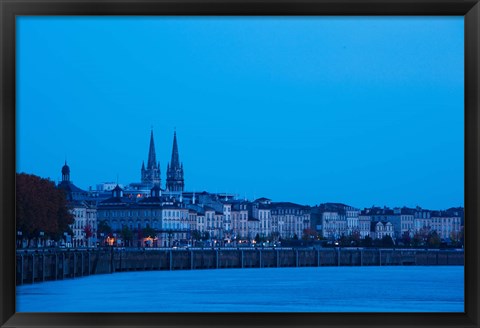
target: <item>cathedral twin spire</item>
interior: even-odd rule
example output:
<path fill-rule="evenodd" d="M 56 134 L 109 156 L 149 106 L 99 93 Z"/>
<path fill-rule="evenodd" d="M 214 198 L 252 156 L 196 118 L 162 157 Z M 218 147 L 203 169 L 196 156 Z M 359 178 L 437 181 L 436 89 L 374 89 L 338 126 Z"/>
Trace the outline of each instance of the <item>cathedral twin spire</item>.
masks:
<path fill-rule="evenodd" d="M 158 161 L 158 164 L 156 161 L 155 145 L 154 144 L 153 129 L 151 132 L 150 144 L 148 157 L 147 168 L 153 168 L 157 164 L 157 168 L 160 170 L 160 166 Z"/>
<path fill-rule="evenodd" d="M 177 143 L 176 132 L 174 132 L 174 136 L 171 160 L 167 165 L 167 173 L 166 190 L 176 192 L 184 190 L 183 165 L 179 159 L 178 145 Z M 145 163 L 142 161 L 141 177 L 142 175 L 142 183 L 151 184 L 159 186 L 161 182 L 160 173 L 160 163 L 156 161 L 156 157 L 153 133 L 153 129 L 151 133 L 149 151 L 147 163 L 147 167 L 145 169 Z"/>
<path fill-rule="evenodd" d="M 144 164 L 146 163 L 142 162 L 141 175 L 141 182 L 147 184 L 160 185 L 161 181 L 160 174 L 160 163 L 156 161 L 155 144 L 154 146 L 153 129 L 151 132 L 149 151 L 147 165 L 146 169 Z"/>
<path fill-rule="evenodd" d="M 167 165 L 167 176 L 166 189 L 169 191 L 178 192 L 184 190 L 184 181 L 183 164 L 180 162 L 176 134 L 174 131 L 174 137 L 172 151 L 171 161 Z"/>

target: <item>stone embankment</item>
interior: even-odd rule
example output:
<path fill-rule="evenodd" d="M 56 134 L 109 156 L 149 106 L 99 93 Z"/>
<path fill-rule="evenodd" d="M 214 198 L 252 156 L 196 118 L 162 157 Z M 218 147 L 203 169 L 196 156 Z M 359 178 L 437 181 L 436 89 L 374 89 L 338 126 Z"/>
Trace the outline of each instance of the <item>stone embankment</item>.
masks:
<path fill-rule="evenodd" d="M 197 248 L 187 249 L 141 249 L 104 248 L 100 249 L 85 249 L 71 250 L 49 249 L 33 251 L 29 250 L 18 250 L 16 258 L 16 285 L 80 277 L 90 275 L 128 271 L 151 270 L 182 270 L 205 269 L 238 268 L 308 267 L 333 266 L 372 266 L 395 265 L 464 265 L 464 250 L 434 250 L 400 249 L 324 248 L 319 249 L 291 248 L 236 248 L 202 249 Z"/>

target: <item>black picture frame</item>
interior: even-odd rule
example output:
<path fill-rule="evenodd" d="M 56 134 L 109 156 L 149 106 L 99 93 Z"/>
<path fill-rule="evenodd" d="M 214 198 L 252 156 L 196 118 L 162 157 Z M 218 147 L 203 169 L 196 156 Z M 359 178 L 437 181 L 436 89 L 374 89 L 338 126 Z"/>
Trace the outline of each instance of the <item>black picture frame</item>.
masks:
<path fill-rule="evenodd" d="M 479 158 L 480 94 L 479 54 L 480 50 L 480 6 L 476 0 L 300 0 L 73 0 L 0 0 L 1 44 L 1 80 L 0 97 L 1 101 L 0 166 L 0 232 L 1 256 L 0 267 L 1 291 L 0 322 L 3 327 L 154 327 L 180 327 L 243 326 L 247 327 L 274 326 L 315 326 L 352 327 L 359 326 L 400 327 L 478 327 L 479 293 L 479 270 L 480 256 L 478 239 L 480 235 L 478 220 L 480 199 L 478 190 L 480 174 Z M 15 99 L 15 17 L 18 15 L 328 15 L 463 15 L 465 19 L 465 313 L 408 313 L 248 313 L 164 313 L 89 313 L 15 313 L 15 142 L 16 130 Z"/>

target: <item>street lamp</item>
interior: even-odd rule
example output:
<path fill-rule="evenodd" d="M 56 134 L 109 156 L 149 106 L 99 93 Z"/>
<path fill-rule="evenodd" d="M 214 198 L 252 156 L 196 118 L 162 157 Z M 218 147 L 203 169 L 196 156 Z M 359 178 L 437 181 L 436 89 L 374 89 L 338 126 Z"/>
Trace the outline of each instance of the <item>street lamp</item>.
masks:
<path fill-rule="evenodd" d="M 43 247 L 44 246 L 43 243 L 44 232 L 42 231 L 39 232 L 40 240 L 40 245 Z"/>
<path fill-rule="evenodd" d="M 17 231 L 17 248 L 22 248 L 22 231 Z"/>
<path fill-rule="evenodd" d="M 64 232 L 65 243 L 65 247 L 68 247 L 68 232 Z"/>
<path fill-rule="evenodd" d="M 172 248 L 170 247 L 174 246 L 172 244 L 173 235 L 173 232 L 170 228 L 167 233 L 168 235 L 168 247 Z"/>

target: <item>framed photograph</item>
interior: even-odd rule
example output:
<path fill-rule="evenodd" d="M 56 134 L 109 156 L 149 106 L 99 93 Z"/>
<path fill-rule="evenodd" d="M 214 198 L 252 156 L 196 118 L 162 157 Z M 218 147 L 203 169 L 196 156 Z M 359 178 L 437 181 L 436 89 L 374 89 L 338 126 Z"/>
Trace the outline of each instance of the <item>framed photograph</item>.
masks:
<path fill-rule="evenodd" d="M 88 327 L 121 326 L 136 327 L 257 326 L 401 326 L 478 327 L 479 143 L 479 71 L 480 9 L 478 1 L 300 1 L 122 1 L 3 1 L 1 5 L 1 178 L 1 327 L 67 326 Z"/>

